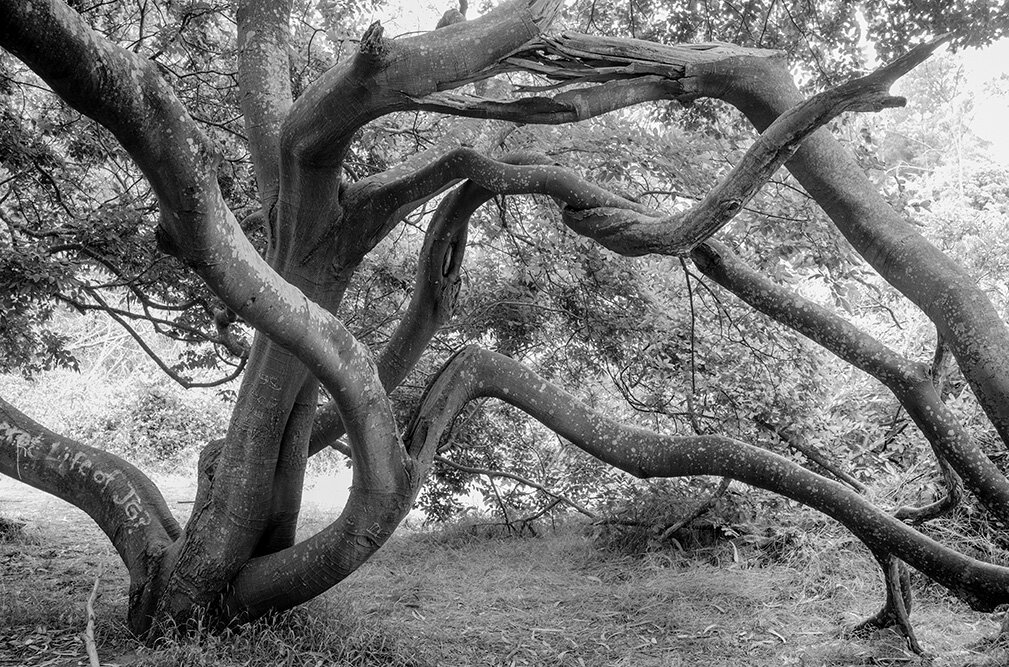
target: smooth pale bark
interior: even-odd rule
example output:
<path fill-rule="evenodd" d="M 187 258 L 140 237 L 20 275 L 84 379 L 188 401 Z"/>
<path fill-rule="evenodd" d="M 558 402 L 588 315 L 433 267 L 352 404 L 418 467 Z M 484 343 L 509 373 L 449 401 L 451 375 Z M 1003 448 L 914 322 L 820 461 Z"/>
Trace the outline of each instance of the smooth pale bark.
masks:
<path fill-rule="evenodd" d="M 163 551 L 182 533 L 162 495 L 150 479 L 129 463 L 110 453 L 81 444 L 52 432 L 0 399 L 0 473 L 61 498 L 86 512 L 110 539 L 129 571 L 131 582 L 130 594 L 131 606 L 152 614 L 160 592 L 157 585 Z"/>
<path fill-rule="evenodd" d="M 996 517 L 1009 523 L 1009 482 L 940 398 L 927 365 L 910 361 L 866 334 L 846 320 L 784 288 L 747 266 L 723 244 L 710 241 L 696 249 L 691 256 L 697 266 L 708 276 L 758 310 L 806 336 L 845 361 L 870 374 L 890 389 L 940 457 L 945 460 L 961 475 L 966 486 Z"/>
<path fill-rule="evenodd" d="M 289 41 L 291 0 L 244 0 L 238 3 L 236 12 L 238 49 L 238 81 L 241 92 L 240 101 L 260 198 L 267 220 L 274 220 L 274 207 L 279 195 L 280 181 L 280 130 L 292 103 L 290 72 Z"/>
<path fill-rule="evenodd" d="M 882 198 L 851 156 L 827 130 L 813 132 L 785 165 L 834 222 L 854 248 L 893 286 L 917 305 L 933 322 L 953 352 L 981 405 L 1004 441 L 1009 443 L 1009 331 L 991 304 L 963 269 L 932 245 Z M 656 99 L 688 100 L 703 97 L 721 98 L 740 109 L 760 132 L 768 128 L 777 118 L 803 101 L 783 58 L 773 52 L 722 45 L 662 45 L 639 40 L 567 33 L 533 45 L 509 59 L 504 69 L 531 71 L 557 80 L 557 87 L 582 83 L 587 87 L 561 92 L 543 100 L 525 122 L 563 122 L 618 108 L 628 89 L 639 88 Z M 522 106 L 506 108 L 485 100 L 473 98 L 453 101 L 457 112 L 494 118 L 522 119 Z M 618 78 L 624 91 L 616 96 L 606 85 Z M 548 110 L 548 102 L 562 100 L 564 109 Z M 428 96 L 432 105 L 439 104 L 439 96 Z M 441 109 L 451 113 L 452 103 Z"/>
<path fill-rule="evenodd" d="M 386 540 L 408 510 L 437 451 L 438 440 L 462 404 L 476 395 L 504 396 L 603 459 L 639 475 L 720 474 L 772 488 L 837 516 L 879 554 L 897 553 L 981 609 L 1007 600 L 1007 573 L 941 549 L 838 486 L 760 450 L 717 436 L 672 440 L 606 421 L 511 362 L 467 351 L 440 375 L 405 443 L 399 437 L 384 385 L 414 364 L 422 343 L 448 314 L 470 207 L 493 193 L 546 192 L 566 201 L 565 222 L 626 255 L 664 249 L 670 226 L 657 213 L 593 186 L 552 165 L 510 165 L 465 149 L 437 157 L 423 167 L 347 188 L 341 181 L 342 162 L 353 133 L 369 120 L 394 111 L 444 105 L 445 112 L 517 118 L 521 112 L 538 123 L 582 118 L 647 99 L 718 96 L 736 103 L 764 125 L 797 100 L 781 64 L 761 54 L 726 46 L 675 48 L 633 41 L 565 36 L 524 49 L 560 8 L 561 0 L 514 0 L 474 21 L 451 25 L 434 34 L 391 42 L 376 25 L 367 32 L 355 58 L 328 71 L 291 106 L 284 76 L 286 1 L 250 0 L 240 5 L 240 77 L 248 95 L 243 100 L 265 217 L 272 225 L 269 261 L 257 255 L 222 198 L 214 175 L 220 157 L 149 62 L 108 43 L 59 0 L 0 1 L 0 43 L 43 77 L 62 98 L 109 129 L 137 162 L 159 197 L 161 246 L 195 270 L 227 306 L 259 331 L 228 436 L 200 488 L 200 503 L 181 537 L 160 514 L 149 540 L 112 539 L 134 563 L 130 622 L 141 633 L 159 616 L 180 619 L 224 596 L 220 612 L 226 621 L 288 608 L 328 588 L 354 570 Z M 471 181 L 444 211 L 448 230 L 431 244 L 417 298 L 388 352 L 385 375 L 333 313 L 355 267 L 409 208 L 467 177 Z M 864 206 L 868 184 L 845 174 L 844 154 L 815 131 L 791 163 L 813 172 L 808 187 L 860 251 L 892 274 L 908 270 L 919 281 L 932 255 L 904 228 L 880 229 L 889 218 Z M 305 542 L 291 546 L 314 402 L 314 376 L 325 385 L 349 436 L 355 479 L 348 505 L 336 522 Z M 683 253 L 726 222 L 805 134 L 856 98 L 843 96 L 825 107 L 807 103 L 769 129 L 741 166 L 694 214 L 674 252 Z M 970 292 L 958 292 L 946 262 L 930 283 L 948 288 L 930 306 L 934 317 L 950 316 L 943 333 L 966 360 L 974 353 L 980 361 L 964 370 L 984 390 L 1009 376 L 998 364 L 987 381 L 984 364 L 1005 335 L 971 327 L 987 322 Z M 443 92 L 500 70 L 529 69 L 590 87 L 518 103 L 461 104 Z M 68 481 L 99 522 L 129 524 L 114 496 L 105 497 L 72 468 L 53 464 L 29 469 L 40 488 L 57 489 Z M 0 454 L 0 472 L 23 474 L 17 433 Z M 121 467 L 123 479 L 161 513 L 138 473 Z M 885 76 L 873 83 L 868 101 L 886 104 Z M 981 399 L 991 405 L 1003 396 L 994 390 Z M 916 252 L 901 255 L 904 241 Z"/>
<path fill-rule="evenodd" d="M 879 557 L 896 555 L 944 586 L 975 609 L 989 611 L 1009 601 L 1009 569 L 969 558 L 927 537 L 879 509 L 848 487 L 823 477 L 769 451 L 722 436 L 664 436 L 637 427 L 621 424 L 600 414 L 518 362 L 496 353 L 471 347 L 451 358 L 431 386 L 407 435 L 407 446 L 423 463 L 451 427 L 453 421 L 468 402 L 483 397 L 494 397 L 521 409 L 548 428 L 600 460 L 640 478 L 697 475 L 714 475 L 728 477 L 778 493 L 821 511 L 841 522 Z"/>

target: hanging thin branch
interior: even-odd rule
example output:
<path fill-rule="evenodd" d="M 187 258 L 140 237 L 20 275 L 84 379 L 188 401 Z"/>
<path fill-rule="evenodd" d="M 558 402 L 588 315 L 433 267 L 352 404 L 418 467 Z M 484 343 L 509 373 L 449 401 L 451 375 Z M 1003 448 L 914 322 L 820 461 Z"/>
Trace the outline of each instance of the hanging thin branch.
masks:
<path fill-rule="evenodd" d="M 538 490 L 557 501 L 565 503 L 577 511 L 590 518 L 596 518 L 596 514 L 589 510 L 583 505 L 558 492 L 552 490 L 536 482 L 518 474 L 505 471 L 469 466 L 455 462 L 438 454 L 434 460 L 458 470 L 471 474 L 510 479 L 524 485 Z"/>

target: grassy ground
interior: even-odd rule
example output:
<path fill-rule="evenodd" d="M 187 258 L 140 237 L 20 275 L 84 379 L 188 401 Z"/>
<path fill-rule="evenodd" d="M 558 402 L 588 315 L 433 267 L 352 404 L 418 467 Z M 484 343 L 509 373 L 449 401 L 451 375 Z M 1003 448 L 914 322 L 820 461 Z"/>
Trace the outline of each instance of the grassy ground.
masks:
<path fill-rule="evenodd" d="M 376 665 L 635 665 L 646 666 L 707 665 L 1009 665 L 1005 651 L 981 643 L 998 630 L 998 618 L 975 614 L 933 589 L 920 590 L 914 618 L 921 642 L 935 657 L 928 664 L 907 653 L 899 639 L 886 633 L 864 640 L 843 636 L 839 630 L 874 612 L 880 602 L 880 580 L 870 559 L 854 540 L 811 514 L 796 513 L 804 537 L 772 553 L 738 541 L 687 554 L 673 552 L 635 557 L 601 551 L 575 526 L 533 538 L 509 539 L 460 526 L 435 532 L 410 531 L 394 538 L 372 561 L 334 591 L 302 609 L 233 634 L 164 641 L 152 648 L 137 645 L 122 626 L 126 597 L 126 574 L 105 538 L 82 513 L 66 504 L 4 479 L 0 481 L 2 516 L 23 522 L 0 535 L 0 666 L 87 665 L 80 634 L 85 624 L 84 605 L 96 575 L 101 574 L 96 640 L 104 664 L 157 666 Z M 172 505 L 184 514 L 192 490 L 187 480 L 161 480 Z M 307 517 L 306 530 L 318 528 L 330 515 L 314 509 Z"/>

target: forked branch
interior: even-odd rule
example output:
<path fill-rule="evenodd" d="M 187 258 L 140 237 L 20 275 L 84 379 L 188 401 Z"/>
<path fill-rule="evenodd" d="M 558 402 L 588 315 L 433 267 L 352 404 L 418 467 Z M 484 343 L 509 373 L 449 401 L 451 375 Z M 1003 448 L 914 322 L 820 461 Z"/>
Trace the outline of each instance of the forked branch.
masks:
<path fill-rule="evenodd" d="M 385 39 L 380 23 L 373 24 L 362 37 L 359 52 L 353 59 L 332 69 L 317 80 L 296 102 L 284 127 L 285 153 L 290 155 L 300 164 L 317 168 L 338 166 L 355 131 L 371 120 L 385 114 L 412 108 L 411 98 L 457 87 L 475 79 L 486 78 L 485 71 L 538 36 L 549 24 L 562 5 L 561 0 L 510 0 L 480 17 L 417 36 L 396 40 Z M 355 104 L 347 105 L 348 98 L 356 100 Z"/>
<path fill-rule="evenodd" d="M 908 360 L 837 315 L 775 283 L 746 265 L 723 244 L 710 241 L 696 248 L 692 258 L 701 271 L 756 309 L 811 339 L 843 360 L 872 375 L 890 389 L 928 440 L 939 457 L 945 460 L 961 475 L 966 486 L 995 516 L 1009 522 L 1009 481 L 985 454 L 949 408 L 940 399 L 926 366 Z"/>
<path fill-rule="evenodd" d="M 411 300 L 377 362 L 378 376 L 386 391 L 390 392 L 399 385 L 416 364 L 439 328 L 448 322 L 454 312 L 461 282 L 460 274 L 465 251 L 469 220 L 474 211 L 494 194 L 471 182 L 458 187 L 440 202 L 425 234 L 425 240 L 420 253 Z M 330 402 L 317 411 L 308 454 L 314 454 L 331 445 L 344 434 L 344 426 L 335 402 Z"/>

